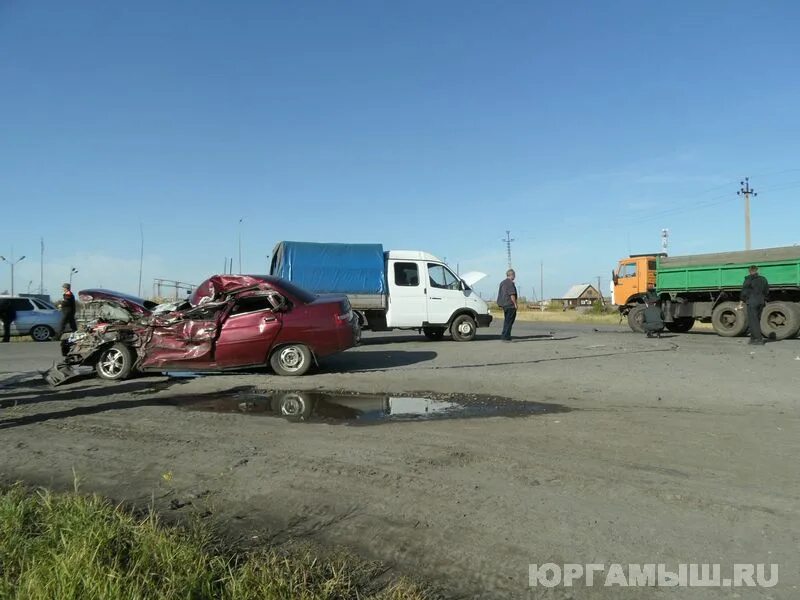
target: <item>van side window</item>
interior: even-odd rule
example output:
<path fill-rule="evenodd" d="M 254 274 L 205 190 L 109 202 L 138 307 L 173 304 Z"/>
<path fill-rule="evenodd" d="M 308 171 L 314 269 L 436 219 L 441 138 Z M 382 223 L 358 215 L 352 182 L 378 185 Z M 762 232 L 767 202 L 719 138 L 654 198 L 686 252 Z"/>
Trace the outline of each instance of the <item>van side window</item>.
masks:
<path fill-rule="evenodd" d="M 419 271 L 417 263 L 403 262 L 396 262 L 394 265 L 394 277 L 395 285 L 400 286 L 419 286 Z"/>

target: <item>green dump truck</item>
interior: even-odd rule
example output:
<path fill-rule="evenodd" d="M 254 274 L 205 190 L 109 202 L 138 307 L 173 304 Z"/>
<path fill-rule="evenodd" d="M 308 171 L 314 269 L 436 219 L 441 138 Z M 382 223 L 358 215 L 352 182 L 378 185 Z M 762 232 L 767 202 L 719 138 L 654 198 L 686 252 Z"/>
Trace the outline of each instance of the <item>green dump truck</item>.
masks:
<path fill-rule="evenodd" d="M 690 330 L 696 321 L 710 323 L 719 335 L 730 337 L 744 335 L 748 332 L 747 312 L 738 307 L 742 285 L 750 265 L 757 265 L 761 274 L 767 278 L 770 288 L 769 299 L 762 316 L 761 327 L 764 334 L 774 339 L 786 339 L 797 335 L 800 330 L 800 246 L 745 251 L 670 257 L 663 254 L 636 255 L 620 260 L 616 271 L 612 272 L 612 298 L 634 331 L 643 331 L 644 295 L 653 287 L 661 300 L 666 327 L 672 332 L 685 332 Z"/>

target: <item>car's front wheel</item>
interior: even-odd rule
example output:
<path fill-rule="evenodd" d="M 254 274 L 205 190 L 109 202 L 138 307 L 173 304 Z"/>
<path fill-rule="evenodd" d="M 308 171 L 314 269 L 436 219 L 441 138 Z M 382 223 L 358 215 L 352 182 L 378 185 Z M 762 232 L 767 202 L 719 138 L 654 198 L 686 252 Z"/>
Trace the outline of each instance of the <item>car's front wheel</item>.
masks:
<path fill-rule="evenodd" d="M 38 342 L 42 342 L 49 341 L 56 334 L 49 326 L 45 325 L 35 325 L 30 331 L 30 335 L 33 340 Z"/>
<path fill-rule="evenodd" d="M 96 371 L 99 377 L 108 380 L 114 380 L 114 381 L 126 379 L 130 375 L 133 365 L 133 355 L 131 349 L 123 343 L 116 343 L 102 351 L 96 365 Z"/>
<path fill-rule="evenodd" d="M 304 344 L 288 344 L 277 349 L 271 354 L 270 363 L 272 368 L 276 374 L 286 376 L 299 376 L 304 374 L 310 369 L 312 362 L 312 358 L 310 350 Z"/>
<path fill-rule="evenodd" d="M 460 315 L 454 319 L 451 325 L 451 335 L 453 340 L 458 341 L 470 341 L 475 338 L 477 327 L 475 320 L 470 315 Z"/>

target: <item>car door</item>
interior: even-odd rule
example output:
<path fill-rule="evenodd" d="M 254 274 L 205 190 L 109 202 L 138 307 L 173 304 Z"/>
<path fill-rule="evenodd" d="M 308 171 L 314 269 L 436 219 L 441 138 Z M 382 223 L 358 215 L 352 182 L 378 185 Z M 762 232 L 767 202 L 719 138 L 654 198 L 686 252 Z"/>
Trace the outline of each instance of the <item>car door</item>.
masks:
<path fill-rule="evenodd" d="M 11 303 L 16 313 L 15 319 L 11 327 L 11 331 L 12 335 L 17 334 L 26 334 L 34 324 L 35 316 L 34 307 L 29 299 L 25 298 L 12 298 Z"/>
<path fill-rule="evenodd" d="M 387 326 L 392 327 L 421 327 L 427 316 L 425 275 L 424 274 L 424 263 L 410 260 L 390 260 L 389 265 L 389 308 L 387 312 Z"/>
<path fill-rule="evenodd" d="M 272 345 L 282 326 L 282 314 L 274 310 L 274 302 L 269 295 L 254 295 L 237 298 L 231 311 L 222 323 L 220 332 L 215 344 L 215 365 L 222 368 L 231 368 L 266 364 Z"/>
<path fill-rule="evenodd" d="M 434 263 L 427 263 L 427 321 L 432 324 L 446 324 L 457 309 L 465 306 L 466 302 L 464 292 L 461 287 L 460 279 L 442 264 Z"/>
<path fill-rule="evenodd" d="M 220 326 L 231 307 L 232 301 L 223 301 L 194 307 L 186 311 L 178 311 L 154 317 L 146 330 L 139 334 L 148 338 L 143 350 L 143 356 L 140 368 L 144 370 L 177 369 L 183 368 L 192 370 L 214 368 L 214 345 Z"/>

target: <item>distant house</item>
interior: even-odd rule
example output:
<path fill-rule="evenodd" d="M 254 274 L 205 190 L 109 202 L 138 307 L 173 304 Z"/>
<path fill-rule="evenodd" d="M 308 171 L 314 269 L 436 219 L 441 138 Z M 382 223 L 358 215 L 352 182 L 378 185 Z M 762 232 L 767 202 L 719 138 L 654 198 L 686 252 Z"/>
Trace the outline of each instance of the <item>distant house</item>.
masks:
<path fill-rule="evenodd" d="M 562 303 L 565 309 L 569 309 L 583 307 L 590 307 L 596 301 L 601 300 L 601 295 L 597 289 L 590 284 L 579 284 L 571 287 L 562 297 L 553 299 L 552 302 L 557 303 Z"/>

